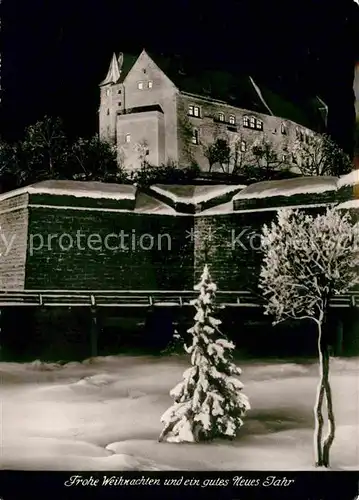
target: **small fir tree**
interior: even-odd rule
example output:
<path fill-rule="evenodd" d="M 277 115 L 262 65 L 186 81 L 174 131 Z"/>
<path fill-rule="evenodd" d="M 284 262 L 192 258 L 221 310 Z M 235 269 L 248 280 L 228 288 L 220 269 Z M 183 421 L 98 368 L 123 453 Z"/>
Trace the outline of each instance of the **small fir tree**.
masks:
<path fill-rule="evenodd" d="M 185 346 L 186 352 L 191 355 L 191 367 L 184 372 L 182 381 L 169 392 L 174 399 L 174 403 L 161 417 L 164 428 L 158 440 L 178 443 L 211 440 L 215 438 L 235 438 L 237 432 L 243 423 L 242 418 L 250 407 L 248 399 L 242 392 L 243 385 L 237 378 L 242 372 L 232 361 L 232 352 L 234 348 L 234 344 L 223 337 L 218 328 L 222 321 L 213 318 L 216 286 L 212 280 L 206 264 L 203 272 L 200 283 L 194 288 L 200 292 L 198 298 L 191 303 L 196 307 L 195 325 L 187 331 L 192 335 L 192 343 L 190 347 Z"/>

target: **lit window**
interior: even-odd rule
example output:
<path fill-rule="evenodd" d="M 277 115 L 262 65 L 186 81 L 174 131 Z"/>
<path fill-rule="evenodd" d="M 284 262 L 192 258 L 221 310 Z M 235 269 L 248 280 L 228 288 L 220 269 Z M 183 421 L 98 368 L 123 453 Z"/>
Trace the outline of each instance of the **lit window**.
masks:
<path fill-rule="evenodd" d="M 190 116 L 199 117 L 200 115 L 200 108 L 197 106 L 190 105 L 188 109 L 188 113 Z"/>
<path fill-rule="evenodd" d="M 138 82 L 137 86 L 139 90 L 143 90 L 143 82 L 141 81 L 139 82 Z"/>
<path fill-rule="evenodd" d="M 243 140 L 242 139 L 240 146 L 240 150 L 241 152 L 245 152 L 246 150 L 246 142 Z"/>
<path fill-rule="evenodd" d="M 250 120 L 250 128 L 255 128 L 256 126 L 256 119 L 253 117 L 251 117 Z"/>
<path fill-rule="evenodd" d="M 125 142 L 128 143 L 132 142 L 131 141 L 131 136 L 130 134 L 126 134 L 125 138 Z"/>
<path fill-rule="evenodd" d="M 218 117 L 219 119 L 219 121 L 223 122 L 225 121 L 225 117 L 223 113 L 219 113 Z"/>
<path fill-rule="evenodd" d="M 282 161 L 286 161 L 287 160 L 287 156 L 288 155 L 284 154 L 282 156 Z"/>
<path fill-rule="evenodd" d="M 248 116 L 244 116 L 243 119 L 243 126 L 245 127 L 249 127 L 249 120 Z"/>
<path fill-rule="evenodd" d="M 196 145 L 200 144 L 199 143 L 199 135 L 198 130 L 194 129 L 193 132 L 192 139 L 192 143 Z"/>
<path fill-rule="evenodd" d="M 229 118 L 229 122 L 231 125 L 235 125 L 236 121 L 235 117 L 234 115 L 230 115 Z"/>
<path fill-rule="evenodd" d="M 151 89 L 152 89 L 153 85 L 153 82 L 152 81 L 148 81 L 148 88 Z"/>
<path fill-rule="evenodd" d="M 260 120 L 256 120 L 256 129 L 259 130 L 263 130 L 263 122 Z"/>
<path fill-rule="evenodd" d="M 110 89 L 107 89 L 106 91 L 106 95 L 109 96 L 110 94 Z"/>
<path fill-rule="evenodd" d="M 284 123 L 282 123 L 281 126 L 281 133 L 285 135 L 286 133 L 286 127 Z"/>

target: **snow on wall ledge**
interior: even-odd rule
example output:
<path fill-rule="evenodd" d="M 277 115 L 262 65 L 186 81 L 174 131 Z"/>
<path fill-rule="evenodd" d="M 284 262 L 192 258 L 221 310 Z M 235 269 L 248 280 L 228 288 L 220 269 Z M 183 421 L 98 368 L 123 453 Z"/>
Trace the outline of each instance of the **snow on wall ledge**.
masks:
<path fill-rule="evenodd" d="M 277 181 L 265 181 L 253 184 L 249 186 L 233 197 L 233 201 L 242 199 L 261 198 L 283 196 L 290 196 L 300 194 L 321 193 L 327 191 L 337 191 L 338 177 L 300 177 L 298 178 L 281 180 Z"/>
<path fill-rule="evenodd" d="M 49 180 L 33 184 L 1 195 L 0 196 L 0 201 L 17 195 L 26 194 L 44 194 L 70 196 L 81 198 L 94 198 L 120 200 L 125 199 L 135 199 L 136 189 L 133 185 L 114 184 L 98 182 L 90 182 L 66 180 Z"/>

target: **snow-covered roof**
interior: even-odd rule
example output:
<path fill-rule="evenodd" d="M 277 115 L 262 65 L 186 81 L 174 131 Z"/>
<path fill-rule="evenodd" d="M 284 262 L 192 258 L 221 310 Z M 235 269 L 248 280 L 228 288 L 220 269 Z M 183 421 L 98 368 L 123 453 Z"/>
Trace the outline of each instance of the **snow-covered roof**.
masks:
<path fill-rule="evenodd" d="M 359 209 L 359 199 L 353 199 L 355 200 L 350 200 L 342 203 L 336 206 L 336 209 Z"/>
<path fill-rule="evenodd" d="M 136 205 L 134 211 L 136 213 L 143 213 L 165 215 L 169 215 L 176 216 L 177 214 L 176 210 L 159 200 L 143 193 L 139 193 L 136 199 Z"/>
<path fill-rule="evenodd" d="M 233 197 L 233 201 L 245 199 L 252 199 L 282 196 L 290 196 L 300 194 L 320 193 L 328 191 L 335 191 L 337 188 L 338 177 L 324 177 L 320 176 L 316 177 L 312 176 L 310 177 L 302 177 L 273 181 L 264 181 L 253 184 L 244 189 Z"/>
<path fill-rule="evenodd" d="M 241 185 L 212 185 L 208 186 L 188 185 L 163 185 L 160 184 L 151 186 L 151 190 L 165 197 L 174 202 L 189 204 L 196 204 L 239 191 L 247 186 Z"/>
<path fill-rule="evenodd" d="M 337 184 L 338 188 L 340 188 L 344 186 L 352 186 L 358 184 L 359 184 L 359 170 L 357 169 L 355 170 L 354 170 L 348 174 L 340 177 Z"/>
<path fill-rule="evenodd" d="M 220 215 L 232 213 L 234 212 L 233 207 L 233 201 L 232 201 L 218 205 L 215 206 L 205 210 L 196 215 L 200 216 L 215 215 Z"/>
<path fill-rule="evenodd" d="M 30 194 L 49 194 L 63 196 L 71 196 L 85 198 L 89 198 L 121 200 L 127 199 L 134 200 L 136 193 L 136 189 L 133 185 L 116 184 L 97 182 L 90 182 L 67 180 L 48 180 L 42 182 L 36 183 L 17 190 L 11 191 L 0 196 L 0 200 L 27 193 Z"/>

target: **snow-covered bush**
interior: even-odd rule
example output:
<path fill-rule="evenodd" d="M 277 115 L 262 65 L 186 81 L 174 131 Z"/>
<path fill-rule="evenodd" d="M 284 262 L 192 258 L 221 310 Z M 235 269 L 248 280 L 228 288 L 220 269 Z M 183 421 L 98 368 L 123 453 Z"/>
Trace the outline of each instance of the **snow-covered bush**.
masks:
<path fill-rule="evenodd" d="M 184 340 L 182 336 L 175 330 L 173 335 L 170 341 L 166 347 L 166 348 L 161 351 L 161 354 L 166 355 L 176 355 L 184 353 Z"/>
<path fill-rule="evenodd" d="M 192 345 L 184 348 L 191 357 L 191 367 L 184 372 L 183 381 L 171 390 L 170 394 L 174 399 L 174 403 L 161 417 L 164 428 L 158 440 L 178 443 L 183 442 L 195 442 L 220 438 L 235 438 L 237 432 L 243 423 L 242 418 L 250 407 L 248 399 L 242 392 L 243 384 L 238 380 L 241 370 L 232 362 L 232 352 L 234 348 L 234 344 L 223 337 L 218 328 L 221 323 L 220 319 L 216 319 L 211 315 L 215 312 L 214 301 L 216 286 L 211 279 L 207 265 L 205 266 L 200 282 L 195 289 L 199 290 L 199 297 L 191 303 L 196 307 L 195 325 L 187 331 L 192 335 Z"/>
<path fill-rule="evenodd" d="M 353 224 L 348 214 L 344 214 L 334 208 L 322 215 L 312 216 L 302 212 L 285 209 L 278 212 L 277 221 L 263 228 L 262 245 L 264 256 L 259 285 L 266 300 L 266 313 L 272 315 L 276 324 L 287 319 L 309 319 L 315 322 L 318 334 L 317 341 L 320 366 L 320 378 L 314 412 L 316 420 L 315 443 L 316 465 L 329 467 L 329 452 L 335 436 L 335 423 L 329 374 L 329 346 L 325 327 L 329 303 L 334 295 L 345 293 L 359 283 L 359 254 L 358 250 L 359 234 L 359 223 Z M 324 399 L 326 400 L 328 419 L 328 435 L 322 444 L 322 437 L 324 421 L 322 410 Z"/>

